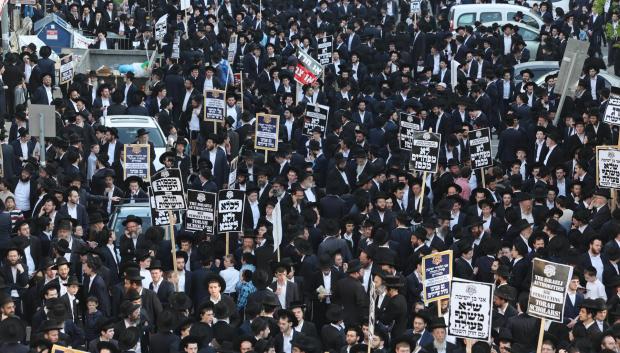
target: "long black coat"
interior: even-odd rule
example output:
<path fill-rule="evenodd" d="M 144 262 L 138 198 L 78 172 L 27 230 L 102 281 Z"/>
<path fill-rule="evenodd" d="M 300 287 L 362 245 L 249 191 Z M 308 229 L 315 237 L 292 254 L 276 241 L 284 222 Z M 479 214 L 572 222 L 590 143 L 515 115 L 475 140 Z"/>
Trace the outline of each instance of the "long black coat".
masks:
<path fill-rule="evenodd" d="M 540 320 L 525 314 L 521 314 L 508 319 L 506 327 L 512 335 L 514 341 L 513 342 L 512 351 L 515 353 L 526 353 L 534 351 L 537 345 L 538 333 L 540 326 Z"/>
<path fill-rule="evenodd" d="M 368 312 L 369 302 L 369 298 L 364 289 L 362 283 L 358 280 L 348 275 L 347 277 L 340 279 L 332 289 L 333 295 L 333 301 L 342 305 L 344 309 L 344 321 L 347 326 L 357 325 L 361 323 L 364 319 L 365 314 Z"/>
<path fill-rule="evenodd" d="M 403 295 L 399 294 L 389 299 L 387 303 L 385 309 L 378 318 L 382 323 L 389 326 L 392 325 L 391 335 L 394 337 L 399 337 L 406 331 L 407 325 L 407 303 L 406 299 Z"/>

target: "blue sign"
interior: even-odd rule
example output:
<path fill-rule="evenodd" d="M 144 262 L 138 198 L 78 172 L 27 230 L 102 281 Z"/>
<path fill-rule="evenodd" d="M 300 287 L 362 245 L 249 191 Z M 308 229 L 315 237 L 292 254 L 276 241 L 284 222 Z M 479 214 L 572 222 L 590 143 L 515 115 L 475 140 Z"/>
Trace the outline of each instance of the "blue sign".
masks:
<path fill-rule="evenodd" d="M 450 285 L 452 277 L 452 250 L 436 253 L 425 256 L 422 260 L 423 288 L 424 301 L 427 303 L 449 298 L 450 294 Z"/>

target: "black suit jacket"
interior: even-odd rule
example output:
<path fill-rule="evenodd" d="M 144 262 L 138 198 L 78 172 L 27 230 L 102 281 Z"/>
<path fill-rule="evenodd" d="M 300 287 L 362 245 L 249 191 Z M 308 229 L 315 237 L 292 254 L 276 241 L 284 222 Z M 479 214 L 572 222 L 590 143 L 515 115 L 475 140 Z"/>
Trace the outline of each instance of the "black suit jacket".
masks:
<path fill-rule="evenodd" d="M 96 275 L 94 279 L 90 278 L 85 278 L 84 281 L 83 291 L 84 293 L 83 302 L 85 302 L 88 297 L 92 296 L 97 298 L 99 302 L 99 306 L 98 308 L 102 313 L 108 317 L 110 317 L 111 313 L 111 306 L 110 297 L 109 293 L 102 276 Z M 92 280 L 91 286 L 89 290 L 89 284 Z"/>
<path fill-rule="evenodd" d="M 163 280 L 160 285 L 156 294 L 159 300 L 163 306 L 167 306 L 170 295 L 171 294 L 175 292 L 175 289 L 173 284 L 165 280 Z M 149 286 L 149 288 L 152 292 L 154 287 L 152 282 Z M 186 280 L 186 288 L 188 287 L 187 282 L 187 277 Z"/>

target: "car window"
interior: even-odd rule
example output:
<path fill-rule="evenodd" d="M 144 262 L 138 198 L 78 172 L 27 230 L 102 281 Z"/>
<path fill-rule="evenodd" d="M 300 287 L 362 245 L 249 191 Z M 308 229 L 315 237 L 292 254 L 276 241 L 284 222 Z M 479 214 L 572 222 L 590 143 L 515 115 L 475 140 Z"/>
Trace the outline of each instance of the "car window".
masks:
<path fill-rule="evenodd" d="M 457 23 L 457 26 L 472 25 L 475 21 L 476 20 L 475 13 L 467 13 L 459 16 Z"/>
<path fill-rule="evenodd" d="M 537 41 L 538 39 L 538 34 L 530 30 L 524 28 L 520 28 L 518 33 L 520 34 L 524 41 Z"/>
<path fill-rule="evenodd" d="M 523 18 L 523 22 L 535 28 L 539 28 L 540 27 L 538 22 L 531 16 L 527 15 L 524 14 Z"/>
<path fill-rule="evenodd" d="M 522 19 L 523 23 L 524 23 L 535 28 L 540 28 L 539 24 L 534 17 L 530 15 L 524 14 Z M 516 12 L 507 12 L 507 20 L 509 21 L 513 21 L 515 16 Z"/>
<path fill-rule="evenodd" d="M 492 22 L 501 21 L 503 20 L 500 12 L 484 12 L 480 14 L 480 22 L 484 23 L 488 22 Z"/>
<path fill-rule="evenodd" d="M 118 127 L 119 136 L 119 140 L 124 144 L 130 144 L 136 141 L 136 136 L 137 130 L 141 127 Z M 165 143 L 158 129 L 151 127 L 147 127 L 146 129 L 149 133 L 149 141 L 153 143 L 156 148 L 160 147 L 161 148 L 165 147 Z"/>
<path fill-rule="evenodd" d="M 544 76 L 552 70 L 552 68 L 539 68 L 535 69 L 532 69 L 535 79 L 536 78 L 543 76 Z"/>
<path fill-rule="evenodd" d="M 117 212 L 117 216 L 113 225 L 113 229 L 116 234 L 124 234 L 124 227 L 121 223 L 130 215 L 134 215 L 140 217 L 142 220 L 142 229 L 147 229 L 151 226 L 150 207 L 129 207 L 131 208 L 120 207 Z"/>

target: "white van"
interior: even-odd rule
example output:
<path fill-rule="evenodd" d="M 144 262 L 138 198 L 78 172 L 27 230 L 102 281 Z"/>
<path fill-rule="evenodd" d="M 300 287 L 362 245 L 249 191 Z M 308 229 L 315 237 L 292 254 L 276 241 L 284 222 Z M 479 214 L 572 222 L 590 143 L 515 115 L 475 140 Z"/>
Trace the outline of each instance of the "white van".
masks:
<path fill-rule="evenodd" d="M 503 22 L 512 21 L 516 13 L 520 11 L 523 13 L 523 22 L 528 25 L 536 29 L 541 29 L 544 25 L 542 18 L 536 14 L 532 13 L 529 8 L 517 5 L 503 4 L 465 4 L 463 5 L 455 5 L 450 10 L 448 19 L 450 22 L 450 30 L 453 31 L 460 26 L 465 26 L 469 25 L 473 26 L 476 21 L 483 23 Z"/>

